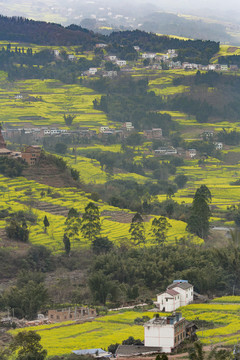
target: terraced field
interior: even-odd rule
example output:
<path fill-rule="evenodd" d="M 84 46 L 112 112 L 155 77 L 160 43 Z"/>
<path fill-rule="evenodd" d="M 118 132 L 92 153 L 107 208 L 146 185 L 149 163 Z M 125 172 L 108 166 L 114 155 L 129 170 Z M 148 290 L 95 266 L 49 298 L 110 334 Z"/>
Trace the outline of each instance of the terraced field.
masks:
<path fill-rule="evenodd" d="M 49 248 L 55 253 L 62 252 L 63 248 L 62 240 L 65 229 L 65 220 L 69 209 L 73 207 L 82 214 L 86 206 L 90 201 L 87 194 L 74 188 L 52 188 L 24 178 L 10 179 L 0 176 L 0 209 L 9 209 L 12 213 L 20 210 L 31 211 L 36 214 L 38 219 L 37 224 L 29 226 L 30 234 L 30 242 L 33 244 L 41 244 Z M 122 242 L 129 242 L 129 229 L 131 220 L 133 216 L 131 212 L 112 207 L 100 201 L 97 204 L 101 213 L 102 231 L 102 236 L 108 236 L 111 241 L 118 245 Z M 174 243 L 176 239 L 189 235 L 186 230 L 186 224 L 180 221 L 170 220 L 172 227 L 169 232 L 168 242 Z M 82 248 L 91 246 L 87 240 L 83 238 L 80 233 L 78 238 L 72 241 L 72 248 Z M 18 246 L 16 242 L 7 241 L 2 230 L 2 241 L 0 241 L 0 245 L 5 247 Z M 44 231 L 43 218 L 47 215 L 50 225 L 46 234 Z M 151 225 L 151 217 L 146 220 L 146 232 L 148 235 Z M 0 229 L 4 229 L 6 224 L 5 220 L 0 220 Z M 200 238 L 194 237 L 193 242 L 201 242 Z M 147 246 L 151 246 L 151 240 L 148 236 Z M 40 194 L 44 192 L 44 197 Z"/>
<path fill-rule="evenodd" d="M 56 80 L 29 80 L 10 83 L 5 79 L 7 75 L 0 73 L 0 95 L 1 103 L 0 108 L 2 121 L 5 125 L 20 126 L 27 126 L 31 125 L 40 126 L 52 126 L 56 125 L 65 127 L 64 119 L 63 117 L 64 113 L 73 113 L 76 117 L 73 124 L 83 127 L 96 128 L 108 124 L 106 116 L 103 112 L 93 109 L 92 101 L 96 98 L 100 99 L 100 96 L 90 89 L 75 85 L 66 85 Z M 25 94 L 35 97 L 41 97 L 43 101 L 24 101 L 24 99 L 15 99 L 18 94 Z"/>

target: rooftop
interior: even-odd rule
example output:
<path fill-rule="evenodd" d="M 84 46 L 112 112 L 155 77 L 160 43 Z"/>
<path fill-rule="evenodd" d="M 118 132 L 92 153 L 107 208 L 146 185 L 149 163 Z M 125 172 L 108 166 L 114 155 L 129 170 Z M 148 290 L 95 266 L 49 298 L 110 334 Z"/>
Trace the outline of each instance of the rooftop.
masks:
<path fill-rule="evenodd" d="M 116 352 L 116 356 L 119 357 L 127 357 L 145 354 L 150 354 L 157 353 L 161 351 L 161 348 L 159 347 L 150 347 L 142 345 L 119 345 Z"/>
<path fill-rule="evenodd" d="M 173 288 L 178 287 L 184 290 L 186 290 L 194 286 L 187 282 L 177 282 L 175 283 L 174 283 L 168 286 L 168 290 L 175 289 Z"/>

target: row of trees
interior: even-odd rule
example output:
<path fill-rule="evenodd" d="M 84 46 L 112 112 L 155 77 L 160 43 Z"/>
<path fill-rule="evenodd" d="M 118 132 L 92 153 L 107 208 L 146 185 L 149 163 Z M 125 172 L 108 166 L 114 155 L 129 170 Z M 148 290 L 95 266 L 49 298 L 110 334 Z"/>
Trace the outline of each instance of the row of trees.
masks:
<path fill-rule="evenodd" d="M 89 241 L 95 253 L 98 253 L 110 251 L 113 247 L 112 242 L 108 240 L 108 238 L 101 237 L 101 222 L 98 207 L 91 201 L 86 207 L 81 219 L 79 213 L 73 208 L 70 209 L 65 223 L 66 229 L 63 238 L 64 245 L 66 254 L 69 255 L 71 248 L 71 241 L 78 236 L 80 231 L 85 239 Z M 146 233 L 143 218 L 138 212 L 133 217 L 129 228 L 130 238 L 130 243 L 135 246 L 145 244 L 146 240 Z M 151 229 L 148 236 L 153 242 L 159 245 L 163 244 L 167 237 L 167 232 L 171 225 L 163 215 L 158 218 L 155 218 L 152 222 Z"/>

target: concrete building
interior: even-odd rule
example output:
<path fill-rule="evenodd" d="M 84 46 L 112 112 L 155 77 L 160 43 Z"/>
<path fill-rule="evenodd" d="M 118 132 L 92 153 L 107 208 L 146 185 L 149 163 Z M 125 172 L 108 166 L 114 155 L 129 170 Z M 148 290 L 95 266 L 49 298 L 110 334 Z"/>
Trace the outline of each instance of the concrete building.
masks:
<path fill-rule="evenodd" d="M 75 309 L 67 308 L 69 309 L 53 310 L 49 310 L 48 313 L 48 319 L 54 322 L 62 322 L 70 320 L 82 320 L 96 317 L 96 310 L 91 308 L 81 307 L 77 308 L 76 306 Z"/>
<path fill-rule="evenodd" d="M 36 165 L 36 164 L 39 159 L 42 152 L 42 150 L 41 146 L 33 145 L 29 146 L 26 146 L 22 152 L 22 156 L 23 160 L 24 160 L 31 166 Z"/>
<path fill-rule="evenodd" d="M 195 149 L 189 149 L 187 150 L 186 151 L 186 157 L 191 158 L 189 159 L 195 158 L 197 154 L 197 150 Z"/>
<path fill-rule="evenodd" d="M 223 148 L 223 143 L 221 142 L 214 142 L 214 143 L 216 150 L 222 150 Z"/>
<path fill-rule="evenodd" d="M 162 129 L 160 128 L 152 128 L 152 130 L 144 130 L 144 135 L 147 139 L 151 140 L 152 139 L 161 139 L 162 137 Z"/>
<path fill-rule="evenodd" d="M 180 313 L 176 313 L 171 316 L 163 317 L 156 317 L 144 324 L 144 345 L 148 347 L 156 347 L 161 349 L 161 352 L 171 353 L 173 349 L 177 347 L 186 337 L 185 320 Z"/>
<path fill-rule="evenodd" d="M 193 294 L 194 290 L 192 285 L 185 280 L 176 280 L 172 283 L 174 284 L 169 285 L 165 292 L 161 293 L 157 295 L 157 300 L 155 303 L 156 307 L 161 311 L 171 312 L 175 311 L 179 307 L 188 305 L 189 303 L 193 302 Z"/>
<path fill-rule="evenodd" d="M 156 57 L 156 53 L 143 53 L 142 56 L 143 59 L 154 59 Z"/>
<path fill-rule="evenodd" d="M 174 147 L 170 146 L 171 147 L 161 147 L 155 150 L 154 149 L 155 155 L 177 155 L 177 151 Z"/>
<path fill-rule="evenodd" d="M 126 66 L 127 63 L 126 60 L 118 60 L 117 59 L 116 64 L 121 67 L 122 66 Z"/>
<path fill-rule="evenodd" d="M 88 72 L 90 76 L 91 75 L 95 75 L 97 73 L 98 69 L 96 68 L 89 68 Z"/>
<path fill-rule="evenodd" d="M 130 131 L 134 130 L 134 125 L 133 127 L 132 122 L 125 122 L 123 126 L 124 128 L 125 129 L 127 130 L 125 131 Z"/>

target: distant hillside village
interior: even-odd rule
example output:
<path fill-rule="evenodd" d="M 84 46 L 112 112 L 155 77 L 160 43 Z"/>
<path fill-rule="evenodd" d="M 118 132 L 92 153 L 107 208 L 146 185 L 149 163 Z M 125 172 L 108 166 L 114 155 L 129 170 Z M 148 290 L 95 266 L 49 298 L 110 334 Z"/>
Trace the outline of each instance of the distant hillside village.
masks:
<path fill-rule="evenodd" d="M 134 50 L 138 52 L 139 56 L 143 60 L 143 64 L 145 67 L 157 70 L 177 69 L 190 70 L 215 71 L 219 71 L 223 72 L 228 71 L 238 71 L 239 69 L 238 65 L 219 64 L 217 63 L 205 65 L 201 64 L 186 62 L 177 61 L 175 60 L 178 56 L 178 52 L 174 49 L 170 49 L 164 54 L 160 54 L 153 52 L 141 52 L 140 46 L 134 46 Z M 82 76 L 97 76 L 110 77 L 110 78 L 118 76 L 118 71 L 125 72 L 129 72 L 134 71 L 133 65 L 129 65 L 134 61 L 128 61 L 124 59 L 120 59 L 115 55 L 106 55 L 103 59 L 107 62 L 111 62 L 113 68 L 110 70 L 105 70 L 101 67 L 92 67 L 82 73 Z M 79 58 L 72 54 L 69 54 L 67 58 L 71 61 L 75 61 Z M 104 48 L 108 46 L 107 44 L 96 44 L 96 48 Z M 54 53 L 56 57 L 60 57 L 60 52 L 56 49 Z"/>
<path fill-rule="evenodd" d="M 64 142 L 68 139 L 71 139 L 76 137 L 84 139 L 91 139 L 108 140 L 111 136 L 115 135 L 121 140 L 127 139 L 128 136 L 136 132 L 132 122 L 124 122 L 121 128 L 117 129 L 106 126 L 99 127 L 98 131 L 84 127 L 73 130 L 69 130 L 57 128 L 42 127 L 26 128 L 7 128 L 1 132 L 0 154 L 15 157 L 21 157 L 30 165 L 35 165 L 37 159 L 40 155 L 41 149 L 44 139 L 55 139 Z M 146 154 L 152 154 L 156 156 L 171 156 L 182 157 L 188 159 L 198 158 L 200 155 L 195 148 L 184 149 L 180 147 L 175 147 L 171 145 L 158 147 L 157 149 L 148 148 L 150 150 L 144 150 Z M 153 128 L 150 130 L 144 130 L 141 134 L 146 141 L 164 140 L 163 133 L 161 128 Z M 204 131 L 201 135 L 202 140 L 208 140 L 213 142 L 215 149 L 219 151 L 223 150 L 223 143 L 215 140 L 214 141 L 215 135 L 213 131 Z M 3 138 L 3 134 L 6 140 L 15 142 L 28 144 L 30 146 L 25 146 L 25 150 L 21 152 L 15 152 L 6 149 L 6 144 Z M 34 153 L 34 158 L 29 157 L 29 153 Z"/>

